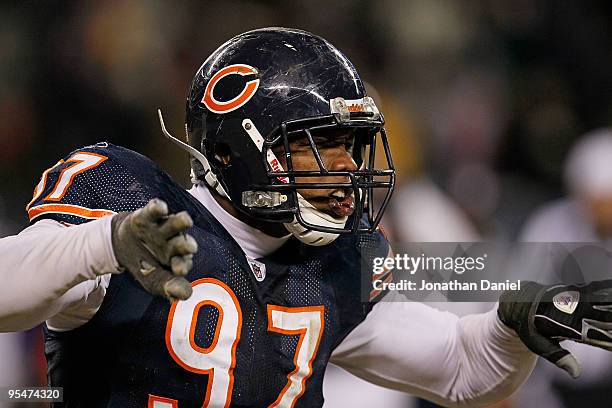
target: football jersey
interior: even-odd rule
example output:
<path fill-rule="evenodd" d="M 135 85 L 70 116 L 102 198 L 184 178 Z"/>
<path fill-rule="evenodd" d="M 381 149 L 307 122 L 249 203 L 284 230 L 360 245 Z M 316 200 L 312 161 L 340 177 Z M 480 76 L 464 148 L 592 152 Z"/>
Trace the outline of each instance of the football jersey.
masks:
<path fill-rule="evenodd" d="M 193 284 L 193 295 L 186 301 L 172 302 L 149 294 L 127 273 L 113 275 L 100 309 L 90 321 L 74 330 L 57 332 L 45 327 L 45 353 L 47 358 L 49 385 L 64 387 L 64 407 L 155 407 L 163 408 L 212 407 L 318 407 L 323 405 L 322 384 L 325 367 L 333 350 L 353 328 L 363 321 L 373 305 L 363 300 L 361 287 L 370 288 L 371 274 L 361 273 L 374 257 L 386 256 L 389 250 L 387 240 L 379 232 L 369 235 L 342 235 L 332 244 L 321 247 L 306 246 L 293 238 L 271 255 L 254 260 L 248 259 L 233 238 L 201 204 L 148 158 L 122 147 L 100 143 L 73 152 L 44 173 L 27 208 L 31 224 L 47 217 L 70 226 L 123 211 L 132 211 L 142 207 L 152 198 L 164 199 L 171 213 L 187 210 L 195 223 L 188 233 L 196 239 L 199 248 L 187 279 Z"/>

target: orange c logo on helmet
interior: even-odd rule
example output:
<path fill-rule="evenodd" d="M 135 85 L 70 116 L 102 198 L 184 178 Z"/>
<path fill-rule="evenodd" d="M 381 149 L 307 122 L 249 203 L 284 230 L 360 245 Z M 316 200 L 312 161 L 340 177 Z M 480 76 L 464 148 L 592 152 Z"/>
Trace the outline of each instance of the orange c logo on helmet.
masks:
<path fill-rule="evenodd" d="M 259 72 L 254 67 L 244 64 L 235 64 L 226 67 L 217 72 L 210 80 L 206 87 L 202 101 L 209 110 L 215 113 L 224 114 L 235 110 L 239 108 L 249 101 L 255 93 L 259 85 L 259 79 L 252 80 L 246 82 L 245 86 L 239 94 L 230 100 L 225 102 L 219 101 L 213 96 L 214 88 L 219 81 L 226 76 L 236 74 L 244 76 L 247 75 L 257 74 Z"/>

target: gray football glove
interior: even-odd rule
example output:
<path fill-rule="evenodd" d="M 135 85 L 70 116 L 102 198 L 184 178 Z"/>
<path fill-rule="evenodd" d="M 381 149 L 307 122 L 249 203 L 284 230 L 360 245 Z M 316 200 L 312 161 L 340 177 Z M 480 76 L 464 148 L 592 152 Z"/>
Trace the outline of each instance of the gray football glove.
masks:
<path fill-rule="evenodd" d="M 534 282 L 522 282 L 520 291 L 506 291 L 501 295 L 498 311 L 498 315 L 501 321 L 516 331 L 520 338 L 530 350 L 555 364 L 569 373 L 572 377 L 577 378 L 581 373 L 581 366 L 574 356 L 558 344 L 563 340 L 570 340 L 587 344 L 612 351 L 612 279 L 580 286 L 570 285 L 541 285 Z"/>
<path fill-rule="evenodd" d="M 170 302 L 178 299 L 185 300 L 191 296 L 192 288 L 190 284 L 184 277 L 191 270 L 193 256 L 197 251 L 197 243 L 193 237 L 184 232 L 194 224 L 186 210 L 176 214 L 168 215 L 168 207 L 164 201 L 157 199 L 153 199 L 144 207 L 133 212 L 125 212 L 115 215 L 112 220 L 112 243 L 116 258 L 121 267 L 128 270 L 135 279 L 151 294 L 166 297 Z"/>

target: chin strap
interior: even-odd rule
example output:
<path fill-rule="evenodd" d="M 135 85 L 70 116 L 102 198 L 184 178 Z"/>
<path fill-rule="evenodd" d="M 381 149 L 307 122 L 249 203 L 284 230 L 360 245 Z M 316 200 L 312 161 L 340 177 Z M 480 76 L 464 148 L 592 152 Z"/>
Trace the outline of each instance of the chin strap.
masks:
<path fill-rule="evenodd" d="M 317 209 L 298 193 L 298 202 L 300 214 L 305 222 L 316 225 L 333 228 L 344 228 L 349 217 L 336 218 Z M 285 228 L 290 232 L 298 239 L 305 244 L 313 246 L 323 246 L 331 243 L 340 235 L 338 234 L 316 231 L 309 229 L 298 222 L 296 217 L 292 222 L 284 224 Z"/>
<path fill-rule="evenodd" d="M 171 135 L 167 130 L 162 116 L 161 109 L 158 109 L 158 114 L 162 131 L 165 137 L 182 149 L 188 152 L 191 156 L 194 159 L 202 166 L 204 179 L 207 184 L 221 195 L 231 201 L 231 199 L 217 179 L 211 168 L 207 158 L 198 150 L 186 143 Z M 193 169 L 191 171 L 192 181 L 198 179 Z"/>

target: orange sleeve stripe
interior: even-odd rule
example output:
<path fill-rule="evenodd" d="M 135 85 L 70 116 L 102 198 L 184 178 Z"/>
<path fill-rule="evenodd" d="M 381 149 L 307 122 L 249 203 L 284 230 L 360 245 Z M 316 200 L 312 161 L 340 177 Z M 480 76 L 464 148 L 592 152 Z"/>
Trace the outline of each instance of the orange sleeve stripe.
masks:
<path fill-rule="evenodd" d="M 372 281 L 380 280 L 382 279 L 394 269 L 391 268 L 383 268 L 383 270 L 382 272 L 377 274 L 375 272 L 372 276 Z"/>
<path fill-rule="evenodd" d="M 374 289 L 370 292 L 369 297 L 369 301 L 371 302 L 376 299 L 376 297 L 380 295 L 383 291 L 383 289 Z M 394 275 L 390 274 L 383 280 L 383 283 L 389 283 L 393 281 L 393 276 Z"/>
<path fill-rule="evenodd" d="M 28 209 L 28 216 L 30 221 L 41 215 L 51 213 L 71 215 L 89 219 L 96 219 L 117 214 L 113 211 L 102 209 L 91 209 L 75 205 L 65 204 L 44 204 Z"/>
<path fill-rule="evenodd" d="M 381 280 L 385 276 L 391 271 L 395 268 L 391 268 L 383 267 L 383 271 L 379 273 L 377 273 L 373 272 L 372 277 L 372 281 Z M 394 253 L 391 247 L 389 245 L 388 255 L 387 253 L 387 258 L 394 258 Z"/>

